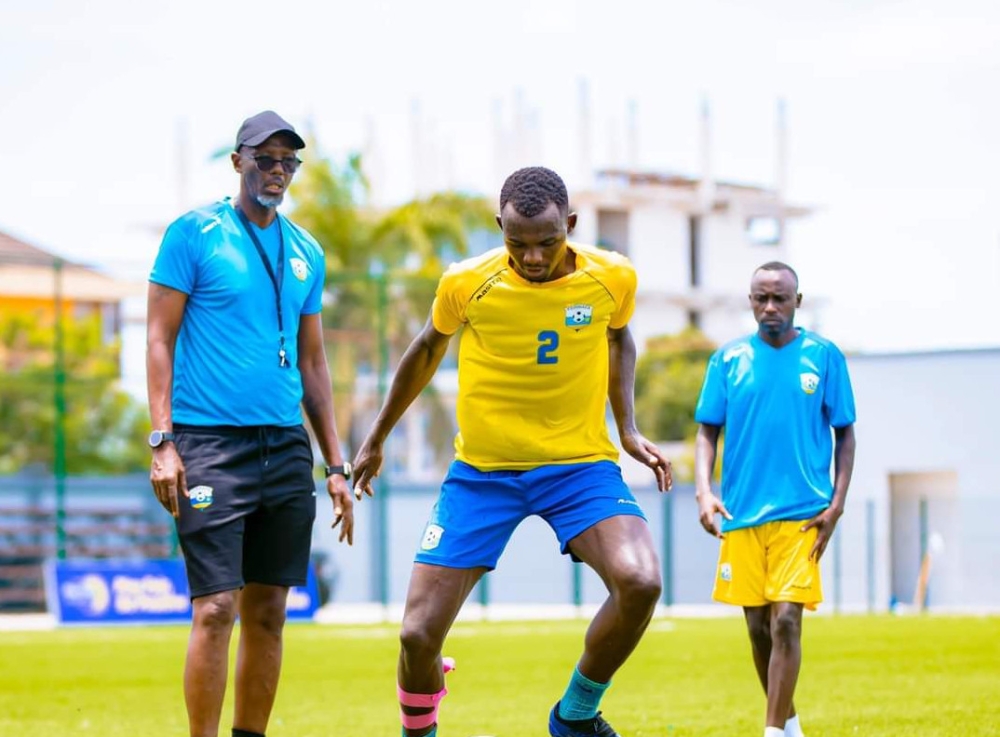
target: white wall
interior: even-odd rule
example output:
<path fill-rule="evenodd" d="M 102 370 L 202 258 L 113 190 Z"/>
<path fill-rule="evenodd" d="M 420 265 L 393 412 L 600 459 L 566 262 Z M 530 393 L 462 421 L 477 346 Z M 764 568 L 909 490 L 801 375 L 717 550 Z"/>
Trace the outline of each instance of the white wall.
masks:
<path fill-rule="evenodd" d="M 737 209 L 707 218 L 703 221 L 702 256 L 703 286 L 710 289 L 730 291 L 742 295 L 748 293 L 752 273 L 758 266 L 769 261 L 785 261 L 786 249 L 783 245 L 755 245 L 746 237 L 745 218 Z"/>
<path fill-rule="evenodd" d="M 679 211 L 662 207 L 643 206 L 630 211 L 630 256 L 639 274 L 639 288 L 641 292 L 671 291 L 675 293 L 688 291 L 690 277 L 688 220 L 686 215 Z"/>
<path fill-rule="evenodd" d="M 700 304 L 702 330 L 714 341 L 723 343 L 755 329 L 746 298 L 753 269 L 768 261 L 786 259 L 786 245 L 769 246 L 752 244 L 746 233 L 746 215 L 737 202 L 728 210 L 713 213 L 701 219 L 700 287 L 691 288 L 689 215 L 683 202 L 675 203 L 662 199 L 621 198 L 617 200 L 599 199 L 600 206 L 587 201 L 577 206 L 578 222 L 574 236 L 579 242 L 594 243 L 599 241 L 597 209 L 617 207 L 628 214 L 628 254 L 639 274 L 639 306 L 631 325 L 640 345 L 646 338 L 683 329 L 688 323 L 687 307 L 681 302 L 687 298 L 696 309 Z"/>
<path fill-rule="evenodd" d="M 948 504 L 944 499 L 931 500 L 929 528 L 945 535 L 945 551 L 934 560 L 930 584 L 930 606 L 943 608 L 1000 607 L 1000 533 L 996 522 L 1000 517 L 1000 447 L 997 442 L 1000 395 L 995 386 L 1000 373 L 1000 349 L 889 355 L 863 355 L 848 357 L 858 410 L 856 466 L 843 527 L 844 549 L 851 549 L 850 567 L 845 559 L 845 601 L 864 601 L 864 580 L 856 553 L 864 551 L 863 509 L 866 499 L 874 502 L 876 514 L 876 540 L 877 604 L 884 608 L 891 593 L 891 554 L 890 475 L 953 472 L 958 476 L 954 503 L 936 512 L 934 505 Z"/>

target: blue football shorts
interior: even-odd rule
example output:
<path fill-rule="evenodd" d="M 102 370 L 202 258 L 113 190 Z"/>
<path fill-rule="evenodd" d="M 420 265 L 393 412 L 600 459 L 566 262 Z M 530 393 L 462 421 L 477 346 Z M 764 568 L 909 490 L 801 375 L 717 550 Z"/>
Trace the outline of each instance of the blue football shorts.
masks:
<path fill-rule="evenodd" d="M 607 460 L 595 462 L 547 465 L 529 470 L 480 471 L 465 462 L 453 461 L 426 527 L 415 558 L 415 562 L 457 568 L 484 567 L 493 570 L 519 522 L 532 515 L 540 516 L 555 531 L 562 554 L 570 554 L 569 545 L 574 538 L 597 523 L 614 516 L 628 515 L 646 518 L 634 496 L 626 485 L 617 464 Z"/>

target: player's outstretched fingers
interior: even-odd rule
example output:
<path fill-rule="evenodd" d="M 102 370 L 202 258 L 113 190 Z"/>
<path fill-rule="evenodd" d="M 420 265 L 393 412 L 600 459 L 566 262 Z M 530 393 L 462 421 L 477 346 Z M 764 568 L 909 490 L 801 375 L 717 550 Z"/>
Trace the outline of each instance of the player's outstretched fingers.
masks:
<path fill-rule="evenodd" d="M 374 495 L 374 491 L 372 485 L 373 476 L 365 469 L 358 476 L 355 482 L 354 489 L 354 496 L 359 502 L 362 498 L 362 495 L 366 495 L 371 499 Z"/>
<path fill-rule="evenodd" d="M 714 537 L 721 538 L 721 533 L 714 521 L 714 516 L 710 516 L 706 514 L 702 514 L 699 518 L 700 523 L 705 531 Z"/>

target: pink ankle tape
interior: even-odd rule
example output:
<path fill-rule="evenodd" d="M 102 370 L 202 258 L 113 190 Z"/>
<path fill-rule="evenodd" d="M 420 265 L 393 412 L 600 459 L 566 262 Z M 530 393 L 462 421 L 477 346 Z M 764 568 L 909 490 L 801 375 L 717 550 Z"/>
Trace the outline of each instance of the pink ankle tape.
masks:
<path fill-rule="evenodd" d="M 414 730 L 421 729 L 431 726 L 437 721 L 439 703 L 447 693 L 446 687 L 433 694 L 421 694 L 407 692 L 397 685 L 397 694 L 400 704 L 404 706 L 422 708 L 432 708 L 430 712 L 423 714 L 411 715 L 400 709 L 400 718 L 403 728 Z"/>
<path fill-rule="evenodd" d="M 397 694 L 400 704 L 411 707 L 424 708 L 436 708 L 443 697 L 448 693 L 445 687 L 438 692 L 433 694 L 422 694 L 406 692 L 401 687 L 397 686 Z"/>
<path fill-rule="evenodd" d="M 401 708 L 400 713 L 401 724 L 404 728 L 413 730 L 426 728 L 436 723 L 439 704 L 448 692 L 446 688 L 442 688 L 439 692 L 432 694 L 415 693 L 407 692 L 397 685 L 397 694 L 400 705 L 418 708 L 429 708 L 433 710 L 425 714 L 414 715 L 406 714 Z M 442 661 L 443 672 L 447 673 L 455 669 L 455 659 L 446 656 Z"/>
<path fill-rule="evenodd" d="M 404 728 L 411 730 L 417 730 L 426 728 L 436 723 L 438 711 L 436 707 L 432 712 L 420 715 L 407 715 L 401 711 L 400 714 L 401 723 Z"/>

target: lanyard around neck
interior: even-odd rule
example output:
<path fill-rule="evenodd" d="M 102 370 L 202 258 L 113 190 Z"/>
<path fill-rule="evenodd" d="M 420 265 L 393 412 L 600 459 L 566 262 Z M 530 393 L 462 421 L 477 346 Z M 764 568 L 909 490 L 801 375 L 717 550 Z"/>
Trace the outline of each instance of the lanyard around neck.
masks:
<path fill-rule="evenodd" d="M 276 216 L 278 226 L 279 244 L 277 259 L 277 274 L 272 266 L 263 247 L 246 215 L 238 206 L 233 206 L 243 226 L 253 243 L 273 286 L 279 333 L 279 366 L 283 368 L 288 366 L 284 335 L 281 302 L 281 287 L 283 282 L 284 262 L 284 249 L 283 234 L 280 222 L 280 216 Z"/>

